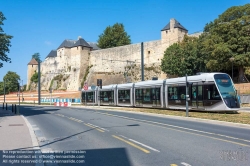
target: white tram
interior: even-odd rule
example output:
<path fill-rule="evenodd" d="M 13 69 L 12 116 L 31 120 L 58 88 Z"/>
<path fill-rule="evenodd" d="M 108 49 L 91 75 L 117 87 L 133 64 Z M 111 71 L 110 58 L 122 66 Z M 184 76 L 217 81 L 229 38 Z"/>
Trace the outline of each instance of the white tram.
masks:
<path fill-rule="evenodd" d="M 85 103 L 85 94 L 86 96 L 86 104 L 98 104 L 98 95 L 100 98 L 100 105 L 124 106 L 137 107 L 160 108 L 184 110 L 186 109 L 186 77 L 178 77 L 180 78 L 175 78 L 163 80 L 152 80 L 135 83 L 119 84 L 104 86 L 100 90 L 98 87 L 94 90 L 90 89 L 86 91 L 82 91 L 82 102 Z M 202 73 L 199 75 L 189 76 L 187 77 L 188 85 L 188 92 L 189 98 L 188 102 L 190 110 L 209 111 L 238 111 L 240 107 L 239 101 L 237 97 L 237 93 L 233 83 L 229 75 L 222 73 Z"/>

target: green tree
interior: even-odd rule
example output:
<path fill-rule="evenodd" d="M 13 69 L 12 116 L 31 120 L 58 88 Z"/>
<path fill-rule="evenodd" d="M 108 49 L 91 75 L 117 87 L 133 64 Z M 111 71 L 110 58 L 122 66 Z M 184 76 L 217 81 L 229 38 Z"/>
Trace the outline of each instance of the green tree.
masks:
<path fill-rule="evenodd" d="M 193 75 L 200 71 L 204 71 L 204 61 L 203 57 L 199 54 L 198 41 L 199 41 L 197 37 L 192 37 L 184 36 L 184 38 L 182 42 L 178 43 L 176 43 L 167 48 L 165 52 L 164 51 L 164 56 L 161 62 L 161 68 L 165 73 L 176 76 L 184 76 L 187 74 L 189 75 Z"/>
<path fill-rule="evenodd" d="M 4 76 L 3 80 L 5 81 L 5 85 L 6 93 L 13 92 L 19 91 L 18 90 L 18 86 L 20 78 L 21 77 L 14 72 L 8 71 L 6 75 Z"/>
<path fill-rule="evenodd" d="M 38 83 L 38 73 L 36 71 L 32 76 L 30 80 L 32 81 L 30 82 Z"/>
<path fill-rule="evenodd" d="M 238 81 L 241 82 L 244 77 L 244 68 L 250 66 L 250 23 L 249 25 L 250 19 L 250 4 L 247 4 L 243 6 L 235 6 L 228 9 L 212 22 L 206 25 L 204 29 L 207 33 L 203 35 L 204 39 L 201 43 L 202 46 L 201 51 L 202 55 L 207 57 L 207 61 L 206 66 L 209 70 L 216 71 L 230 70 L 232 62 L 231 63 L 229 59 L 233 57 L 234 59 L 233 64 L 238 70 L 239 74 Z"/>
<path fill-rule="evenodd" d="M 34 58 L 37 62 L 41 62 L 40 55 L 39 53 L 34 53 L 32 56 L 32 60 Z"/>
<path fill-rule="evenodd" d="M 0 95 L 3 95 L 4 93 L 4 86 L 3 82 L 0 82 Z"/>
<path fill-rule="evenodd" d="M 98 47 L 103 48 L 109 48 L 126 45 L 131 44 L 130 36 L 126 34 L 123 24 L 121 24 L 117 23 L 112 26 L 108 26 L 101 35 L 99 35 L 98 43 Z"/>
<path fill-rule="evenodd" d="M 5 24 L 3 24 L 4 19 L 5 21 L 6 19 L 1 11 L 0 12 L 0 60 L 2 61 L 9 62 L 11 63 L 11 59 L 5 54 L 8 53 L 9 53 L 9 47 L 11 47 L 10 40 L 13 37 L 9 35 L 5 34 L 1 26 Z M 0 68 L 3 67 L 3 63 L 1 61 L 0 63 Z"/>

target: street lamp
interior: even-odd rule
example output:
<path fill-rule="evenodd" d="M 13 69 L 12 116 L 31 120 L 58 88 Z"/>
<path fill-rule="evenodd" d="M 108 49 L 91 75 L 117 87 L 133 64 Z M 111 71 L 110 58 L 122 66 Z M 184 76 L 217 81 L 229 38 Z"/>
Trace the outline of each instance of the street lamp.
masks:
<path fill-rule="evenodd" d="M 4 86 L 4 102 L 5 104 L 5 100 L 6 90 L 6 81 L 9 81 L 3 78 Z"/>
<path fill-rule="evenodd" d="M 22 92 L 22 103 L 24 101 L 23 94 L 24 86 L 23 85 L 23 81 L 22 79 L 22 84 L 21 88 Z"/>
<path fill-rule="evenodd" d="M 232 65 L 232 81 L 233 79 L 233 62 L 235 59 L 236 58 L 232 57 L 228 59 L 231 61 Z"/>

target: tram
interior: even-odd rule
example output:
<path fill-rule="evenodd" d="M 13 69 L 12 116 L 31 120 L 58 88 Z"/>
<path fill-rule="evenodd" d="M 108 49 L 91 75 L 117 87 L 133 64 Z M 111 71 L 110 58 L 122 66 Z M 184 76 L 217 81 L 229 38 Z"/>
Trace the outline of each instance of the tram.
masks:
<path fill-rule="evenodd" d="M 101 89 L 97 87 L 92 91 L 90 87 L 87 91 L 82 90 L 82 102 L 88 104 L 93 104 L 97 105 L 99 100 L 100 105 L 120 106 L 127 107 L 139 107 L 158 108 L 165 109 L 186 110 L 186 97 L 187 97 L 189 108 L 189 110 L 207 111 L 216 112 L 222 111 L 233 112 L 238 111 L 240 107 L 240 103 L 237 96 L 237 92 L 231 78 L 228 74 L 222 73 L 200 73 L 199 75 L 189 76 L 188 75 L 187 80 L 188 84 L 186 84 L 186 77 L 173 78 L 169 79 L 161 80 L 152 80 L 134 83 L 120 84 L 116 84 L 105 86 Z M 188 86 L 188 93 L 186 96 L 186 86 Z"/>

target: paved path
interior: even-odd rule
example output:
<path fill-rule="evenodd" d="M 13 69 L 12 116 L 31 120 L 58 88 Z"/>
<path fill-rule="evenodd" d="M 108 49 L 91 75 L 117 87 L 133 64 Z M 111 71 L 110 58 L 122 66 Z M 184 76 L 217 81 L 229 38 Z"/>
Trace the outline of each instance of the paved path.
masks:
<path fill-rule="evenodd" d="M 39 151 L 40 149 L 35 135 L 33 130 L 31 126 L 24 116 L 20 115 L 16 115 L 14 114 L 9 110 L 4 110 L 0 107 L 0 165 L 19 165 L 32 166 L 36 165 L 35 163 L 23 164 L 19 163 L 15 163 L 13 160 L 18 159 L 17 158 L 18 153 L 22 154 L 31 152 L 34 154 L 34 151 Z M 16 152 L 16 154 L 12 153 Z M 13 161 L 13 164 L 11 162 Z M 10 157 L 13 156 L 15 157 Z"/>

